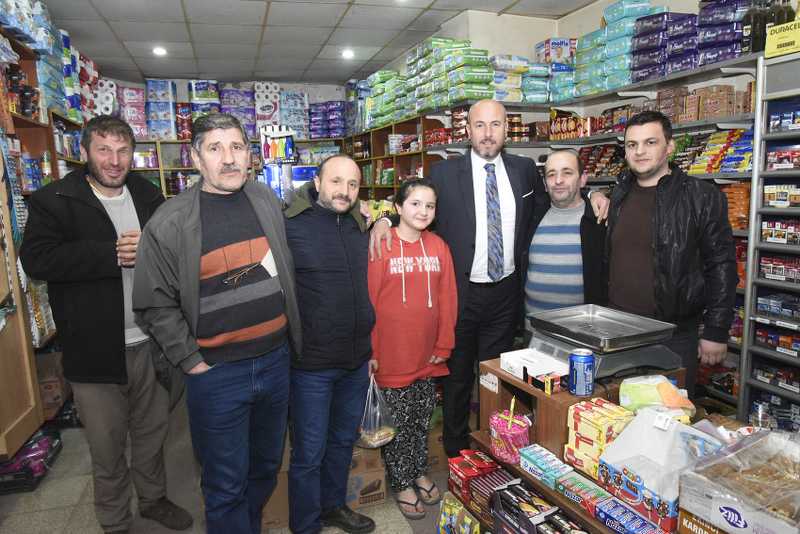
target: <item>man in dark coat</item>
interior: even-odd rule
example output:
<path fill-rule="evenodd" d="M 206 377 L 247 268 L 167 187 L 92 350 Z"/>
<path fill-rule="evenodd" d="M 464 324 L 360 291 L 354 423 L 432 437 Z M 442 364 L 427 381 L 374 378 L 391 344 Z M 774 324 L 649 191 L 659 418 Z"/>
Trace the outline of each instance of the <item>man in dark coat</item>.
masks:
<path fill-rule="evenodd" d="M 132 130 L 124 121 L 106 115 L 92 119 L 84 130 L 80 148 L 86 166 L 37 191 L 30 199 L 28 220 L 20 254 L 24 269 L 31 277 L 47 281 L 50 301 L 63 353 L 64 376 L 70 381 L 92 457 L 96 517 L 105 532 L 128 532 L 132 522 L 131 505 L 131 480 L 136 488 L 141 515 L 172 529 L 183 530 L 193 525 L 190 514 L 167 499 L 163 452 L 168 426 L 169 395 L 157 378 L 155 363 L 163 358 L 159 347 L 135 321 L 131 303 L 134 268 L 141 229 L 164 200 L 158 188 L 130 172 L 135 142 Z M 130 434 L 132 450 L 130 469 L 124 452 Z"/>

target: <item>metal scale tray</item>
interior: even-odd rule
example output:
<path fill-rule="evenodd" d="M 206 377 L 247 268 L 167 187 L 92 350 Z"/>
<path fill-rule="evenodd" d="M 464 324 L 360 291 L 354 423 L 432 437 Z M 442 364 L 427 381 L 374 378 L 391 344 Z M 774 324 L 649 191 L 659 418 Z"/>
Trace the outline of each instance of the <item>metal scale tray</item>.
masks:
<path fill-rule="evenodd" d="M 532 314 L 528 316 L 533 327 L 553 337 L 588 347 L 599 353 L 610 353 L 647 345 L 657 344 L 670 338 L 676 326 L 673 324 L 591 304 L 576 306 Z"/>

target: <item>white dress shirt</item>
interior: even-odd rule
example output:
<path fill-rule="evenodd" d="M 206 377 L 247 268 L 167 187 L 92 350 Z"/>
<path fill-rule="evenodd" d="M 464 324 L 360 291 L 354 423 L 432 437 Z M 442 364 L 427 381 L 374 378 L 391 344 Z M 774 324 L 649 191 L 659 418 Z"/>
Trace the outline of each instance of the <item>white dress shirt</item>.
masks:
<path fill-rule="evenodd" d="M 474 256 L 470 276 L 470 282 L 483 283 L 492 282 L 488 275 L 488 221 L 486 195 L 486 185 L 487 173 L 484 167 L 487 163 L 493 163 L 495 167 L 501 217 L 503 242 L 504 278 L 513 273 L 515 269 L 514 254 L 514 245 L 516 214 L 516 203 L 510 182 L 500 153 L 494 160 L 488 161 L 480 157 L 475 151 L 471 150 L 472 177 L 474 192 L 476 226 L 475 247 Z"/>

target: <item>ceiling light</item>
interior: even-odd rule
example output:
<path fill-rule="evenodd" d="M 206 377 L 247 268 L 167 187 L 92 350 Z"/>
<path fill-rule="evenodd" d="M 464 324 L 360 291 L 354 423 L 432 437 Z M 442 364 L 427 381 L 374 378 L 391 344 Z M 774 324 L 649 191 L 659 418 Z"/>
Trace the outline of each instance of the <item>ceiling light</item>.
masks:
<path fill-rule="evenodd" d="M 342 51 L 342 57 L 345 59 L 353 59 L 354 57 L 354 52 L 352 49 L 348 48 Z"/>
<path fill-rule="evenodd" d="M 157 46 L 152 49 L 153 54 L 157 56 L 163 56 L 167 55 L 167 51 L 164 47 L 158 46 Z"/>

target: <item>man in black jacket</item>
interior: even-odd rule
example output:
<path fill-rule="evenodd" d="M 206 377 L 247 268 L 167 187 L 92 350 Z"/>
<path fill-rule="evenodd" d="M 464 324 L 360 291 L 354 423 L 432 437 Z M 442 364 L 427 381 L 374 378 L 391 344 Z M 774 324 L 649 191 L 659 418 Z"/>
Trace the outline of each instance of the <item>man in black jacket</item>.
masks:
<path fill-rule="evenodd" d="M 346 504 L 347 482 L 353 447 L 364 408 L 369 381 L 368 362 L 372 353 L 370 336 L 376 318 L 368 293 L 367 276 L 368 239 L 365 222 L 356 203 L 362 175 L 358 166 L 350 157 L 341 155 L 329 158 L 323 163 L 315 180 L 299 190 L 290 206 L 285 210 L 287 239 L 294 259 L 296 288 L 304 341 L 302 350 L 292 362 L 291 378 L 292 448 L 289 476 L 290 528 L 294 534 L 313 534 L 319 532 L 322 526 L 335 526 L 351 533 L 365 533 L 373 531 L 376 525 L 370 518 L 352 511 Z"/>
<path fill-rule="evenodd" d="M 589 203 L 582 198 L 581 189 L 587 184 L 577 152 L 571 149 L 553 151 L 545 162 L 545 183 L 550 200 L 550 206 L 538 206 L 533 215 L 535 231 L 530 245 L 526 287 L 526 314 L 539 312 L 587 303 L 606 304 L 606 285 L 602 270 L 606 225 L 598 222 Z"/>
<path fill-rule="evenodd" d="M 135 321 L 131 301 L 134 268 L 141 229 L 164 199 L 158 189 L 140 177 L 129 175 L 134 147 L 133 131 L 124 121 L 108 116 L 92 118 L 83 132 L 80 152 L 87 165 L 36 192 L 29 201 L 29 217 L 21 250 L 22 266 L 31 277 L 47 281 L 50 301 L 63 353 L 64 372 L 72 387 L 92 457 L 96 517 L 105 532 L 127 532 L 131 525 L 131 480 L 136 488 L 141 514 L 173 529 L 184 530 L 193 524 L 190 514 L 167 499 L 163 449 L 168 427 L 168 393 L 157 381 L 154 360 L 162 358 L 159 348 Z M 130 470 L 124 453 L 130 434 L 132 451 Z"/>
<path fill-rule="evenodd" d="M 693 394 L 698 361 L 713 365 L 725 358 L 728 333 L 732 320 L 737 280 L 734 242 L 727 216 L 727 203 L 724 195 L 711 183 L 694 178 L 669 165 L 668 160 L 674 149 L 671 124 L 660 112 L 643 112 L 628 120 L 625 133 L 626 160 L 630 169 L 621 178 L 612 195 L 605 257 L 608 264 L 610 305 L 622 310 L 675 323 L 678 327 L 673 337 L 666 345 L 680 355 L 687 370 L 686 387 Z M 701 322 L 704 328 L 698 342 L 698 327 Z"/>

